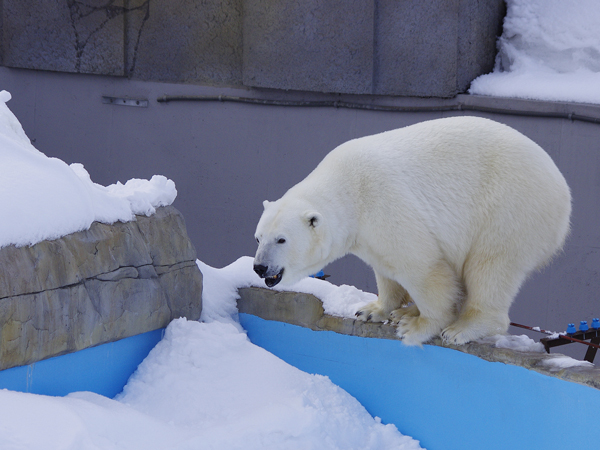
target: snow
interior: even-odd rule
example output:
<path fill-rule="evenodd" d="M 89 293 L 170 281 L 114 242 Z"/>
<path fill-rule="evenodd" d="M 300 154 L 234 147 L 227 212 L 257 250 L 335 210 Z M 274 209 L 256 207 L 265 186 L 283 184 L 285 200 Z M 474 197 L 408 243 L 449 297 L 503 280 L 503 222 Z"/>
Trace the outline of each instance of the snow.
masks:
<path fill-rule="evenodd" d="M 600 7 L 597 0 L 507 0 L 507 14 L 504 21 L 502 36 L 498 40 L 498 54 L 493 72 L 479 77 L 472 82 L 469 93 L 490 96 L 600 104 Z"/>
<path fill-rule="evenodd" d="M 537 342 L 525 335 L 497 335 L 481 339 L 478 342 L 485 344 L 489 344 L 493 345 L 497 348 L 504 348 L 513 350 L 519 352 L 531 352 L 544 353 L 545 349 L 542 343 Z"/>
<path fill-rule="evenodd" d="M 556 354 L 549 358 L 542 361 L 542 364 L 552 369 L 556 369 L 558 370 L 573 367 L 592 367 L 595 365 L 587 361 L 583 361 L 577 360 L 561 354 Z"/>
<path fill-rule="evenodd" d="M 152 215 L 156 207 L 170 205 L 177 195 L 175 184 L 163 176 L 155 175 L 149 180 L 130 180 L 124 185 L 119 183 L 105 187 L 93 182 L 82 164 L 67 164 L 60 159 L 47 157 L 33 146 L 16 118 L 5 103 L 12 98 L 8 92 L 0 91 L 0 161 L 2 161 L 0 183 L 0 209 L 3 213 L 0 223 L 0 248 L 14 243 L 18 246 L 31 245 L 46 239 L 55 239 L 73 232 L 88 229 L 94 220 L 105 223 L 124 222 L 134 220 L 136 214 Z"/>
<path fill-rule="evenodd" d="M 326 377 L 304 373 L 249 342 L 245 334 L 229 323 L 215 322 L 208 324 L 178 319 L 169 324 L 164 338 L 141 364 L 120 395 L 113 400 L 90 392 L 77 392 L 62 398 L 20 393 L 4 390 L 0 391 L 0 448 L 7 450 L 37 449 L 110 450 L 219 449 L 381 449 L 416 450 L 421 448 L 415 440 L 400 434 L 394 425 L 385 425 L 370 416 L 357 400 L 335 385 Z"/>
<path fill-rule="evenodd" d="M 265 287 L 264 280 L 260 279 L 253 270 L 253 258 L 245 255 L 223 269 L 214 269 L 199 261 L 198 264 L 202 272 L 210 274 L 209 283 L 204 286 L 205 292 L 211 293 L 218 291 L 220 295 L 209 295 L 207 300 L 203 304 L 202 321 L 221 320 L 236 313 L 237 289 L 244 287 Z M 377 299 L 375 294 L 364 292 L 352 286 L 344 285 L 338 286 L 317 278 L 305 278 L 297 283 L 284 287 L 277 285 L 271 289 L 282 291 L 291 291 L 311 294 L 322 300 L 325 313 L 334 316 L 350 318 L 355 318 L 355 312 L 363 306 Z M 214 288 L 212 285 L 212 280 L 218 280 Z"/>

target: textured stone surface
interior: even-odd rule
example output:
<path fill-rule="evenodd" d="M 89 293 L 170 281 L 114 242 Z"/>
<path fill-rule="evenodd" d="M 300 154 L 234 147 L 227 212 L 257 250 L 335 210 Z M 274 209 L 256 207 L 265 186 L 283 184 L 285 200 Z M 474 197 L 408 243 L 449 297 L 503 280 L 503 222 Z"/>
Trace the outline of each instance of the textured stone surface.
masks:
<path fill-rule="evenodd" d="M 393 0 L 380 0 L 378 4 L 376 33 L 375 78 L 374 93 L 395 95 L 451 97 L 466 90 L 473 79 L 481 74 L 490 72 L 494 65 L 496 38 L 501 31 L 502 19 L 504 15 L 503 0 L 435 0 L 424 2 L 417 0 L 407 0 L 400 2 Z"/>
<path fill-rule="evenodd" d="M 129 75 L 138 79 L 166 81 L 191 81 L 199 83 L 210 83 L 236 85 L 242 84 L 242 0 L 151 0 L 133 0 L 128 3 L 131 10 L 128 15 L 127 33 Z M 132 9 L 138 5 L 148 4 L 148 8 Z"/>
<path fill-rule="evenodd" d="M 294 292 L 280 292 L 263 288 L 241 288 L 239 292 L 240 298 L 237 303 L 239 312 L 251 314 L 267 320 L 273 320 L 306 327 L 318 331 L 332 331 L 342 334 L 364 337 L 398 340 L 395 325 L 379 323 L 369 323 L 357 320 L 332 316 L 325 314 L 320 300 L 313 295 Z M 509 349 L 497 348 L 492 345 L 479 343 L 470 343 L 461 346 L 449 345 L 437 338 L 425 345 L 435 345 L 448 348 L 470 354 L 491 362 L 500 362 L 519 366 L 551 376 L 583 384 L 600 389 L 600 369 L 593 367 L 584 367 L 580 366 L 562 369 L 554 369 L 544 363 L 557 356 L 553 354 L 530 352 L 519 352 Z"/>
<path fill-rule="evenodd" d="M 250 86 L 328 92 L 361 93 L 371 93 L 372 86 L 374 9 L 373 0 L 366 1 L 356 0 L 311 0 L 307 1 L 289 0 L 245 0 L 244 8 L 244 84 Z"/>
<path fill-rule="evenodd" d="M 136 221 L 111 225 L 94 223 L 89 230 L 75 233 L 53 241 L 45 241 L 29 247 L 8 246 L 0 249 L 0 369 L 31 363 L 52 356 L 75 351 L 164 327 L 174 318 L 183 317 L 195 320 L 200 317 L 201 308 L 202 276 L 195 262 L 197 253 L 188 239 L 182 215 L 174 207 L 162 207 L 151 217 L 137 216 Z"/>
<path fill-rule="evenodd" d="M 144 80 L 239 86 L 334 93 L 443 97 L 450 97 L 465 90 L 474 78 L 491 70 L 496 52 L 495 45 L 504 13 L 504 0 L 377 0 L 84 0 L 3 0 L 1 32 L 4 64 L 11 67 L 124 76 Z"/>
<path fill-rule="evenodd" d="M 15 67 L 69 72 L 118 75 L 125 75 L 124 32 L 124 24 L 125 0 L 117 0 L 108 2 L 104 0 L 3 0 L 4 65 Z"/>
<path fill-rule="evenodd" d="M 418 0 L 408 0 L 400 2 L 392 0 L 380 0 L 378 9 L 376 34 L 378 42 L 375 61 L 375 92 L 381 94 L 390 94 L 401 92 L 405 95 L 418 96 L 439 96 L 446 97 L 456 93 L 456 85 L 458 17 L 458 0 L 436 0 L 425 2 Z"/>
<path fill-rule="evenodd" d="M 483 74 L 489 73 L 494 69 L 497 37 L 501 36 L 503 19 L 506 13 L 505 0 L 489 0 L 485 1 L 475 0 L 459 0 L 458 26 L 457 81 L 457 93 L 464 92 L 469 88 L 471 81 Z"/>

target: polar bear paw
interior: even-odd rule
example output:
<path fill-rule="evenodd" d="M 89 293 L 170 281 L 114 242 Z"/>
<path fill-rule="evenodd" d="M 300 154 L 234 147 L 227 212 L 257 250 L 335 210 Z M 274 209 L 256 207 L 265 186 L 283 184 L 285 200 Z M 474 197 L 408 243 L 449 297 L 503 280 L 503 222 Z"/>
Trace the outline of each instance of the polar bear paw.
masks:
<path fill-rule="evenodd" d="M 366 305 L 355 313 L 356 318 L 362 321 L 383 322 L 389 319 L 389 311 L 383 308 L 380 301 L 377 300 Z"/>
<path fill-rule="evenodd" d="M 460 345 L 488 336 L 505 333 L 508 329 L 510 321 L 507 314 L 503 315 L 495 315 L 470 312 L 469 314 L 463 314 L 463 316 L 443 329 L 441 336 L 444 342 L 449 344 Z"/>
<path fill-rule="evenodd" d="M 442 331 L 441 337 L 444 342 L 448 344 L 458 345 L 462 345 L 482 337 L 482 333 L 481 333 L 473 327 L 463 324 L 458 323 L 460 322 L 456 322 L 449 326 Z"/>
<path fill-rule="evenodd" d="M 422 316 L 404 315 L 399 321 L 397 329 L 397 335 L 403 340 L 404 344 L 420 346 L 440 333 L 441 329 L 436 323 Z"/>
<path fill-rule="evenodd" d="M 403 317 L 407 316 L 412 317 L 416 317 L 420 315 L 420 313 L 415 303 L 407 306 L 399 308 L 391 312 L 389 316 L 389 319 L 392 323 L 397 324 L 401 321 Z"/>

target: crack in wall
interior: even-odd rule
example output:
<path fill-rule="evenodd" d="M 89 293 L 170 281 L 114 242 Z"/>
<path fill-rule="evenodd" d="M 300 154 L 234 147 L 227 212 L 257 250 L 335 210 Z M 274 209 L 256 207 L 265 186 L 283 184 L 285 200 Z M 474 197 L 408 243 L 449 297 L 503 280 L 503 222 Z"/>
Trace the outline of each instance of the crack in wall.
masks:
<path fill-rule="evenodd" d="M 196 262 L 191 260 L 187 260 L 168 265 L 159 265 L 155 266 L 151 264 L 145 264 L 138 266 L 120 266 L 116 269 L 111 271 L 100 273 L 91 277 L 84 278 L 75 283 L 68 284 L 54 288 L 39 290 L 1 297 L 0 296 L 0 301 L 8 299 L 40 294 L 46 292 L 51 292 L 63 289 L 75 288 L 84 284 L 85 282 L 90 281 L 111 282 L 115 283 L 125 279 L 150 279 L 155 277 L 150 277 L 150 278 L 142 276 L 134 277 L 126 277 L 111 280 L 98 278 L 104 275 L 108 275 L 116 272 L 122 269 L 133 268 L 139 271 L 139 269 L 154 267 L 158 278 L 167 273 L 176 271 L 188 267 L 192 267 L 196 265 Z"/>
<path fill-rule="evenodd" d="M 80 0 L 66 0 L 69 11 L 70 21 L 72 27 L 75 35 L 75 71 L 81 74 L 81 69 L 82 59 L 87 46 L 108 23 L 118 17 L 123 16 L 124 36 L 124 75 L 128 75 L 132 73 L 135 68 L 137 53 L 144 26 L 150 16 L 150 0 L 145 0 L 142 4 L 133 7 L 129 7 L 129 0 L 124 0 L 124 6 L 115 5 L 117 0 L 107 0 L 105 4 L 98 6 L 89 5 L 87 2 Z M 140 11 L 144 14 L 136 36 L 133 51 L 131 67 L 129 67 L 129 38 L 128 15 L 136 11 Z M 92 19 L 100 22 L 86 34 L 85 32 L 92 21 Z"/>

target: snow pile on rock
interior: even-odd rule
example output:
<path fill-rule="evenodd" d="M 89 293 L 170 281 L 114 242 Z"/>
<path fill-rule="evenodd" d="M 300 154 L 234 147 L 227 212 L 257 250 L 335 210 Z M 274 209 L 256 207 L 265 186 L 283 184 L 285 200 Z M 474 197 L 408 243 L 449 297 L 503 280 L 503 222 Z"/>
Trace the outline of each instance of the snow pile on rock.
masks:
<path fill-rule="evenodd" d="M 134 219 L 135 214 L 151 215 L 156 207 L 170 205 L 177 195 L 175 184 L 163 176 L 156 175 L 150 180 L 130 180 L 124 185 L 120 183 L 105 187 L 92 182 L 88 173 L 81 164 L 68 165 L 60 159 L 47 157 L 32 145 L 18 120 L 5 104 L 11 97 L 7 91 L 0 91 L 0 209 L 2 213 L 0 224 L 0 247 L 12 244 L 19 246 L 31 245 L 41 241 L 55 239 L 77 231 L 88 229 L 92 222 L 96 221 L 105 223 L 126 222 Z"/>

